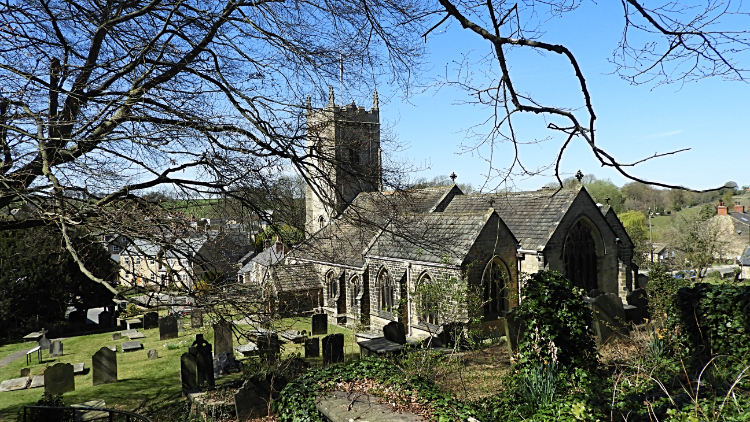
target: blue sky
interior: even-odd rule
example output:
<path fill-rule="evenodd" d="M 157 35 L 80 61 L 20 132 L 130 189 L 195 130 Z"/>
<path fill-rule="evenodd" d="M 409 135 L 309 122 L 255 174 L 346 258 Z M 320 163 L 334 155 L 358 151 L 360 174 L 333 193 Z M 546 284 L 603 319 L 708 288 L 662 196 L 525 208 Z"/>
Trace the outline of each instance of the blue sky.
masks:
<path fill-rule="evenodd" d="M 615 67 L 608 61 L 621 35 L 623 19 L 619 2 L 603 2 L 599 4 L 585 3 L 576 11 L 548 23 L 543 41 L 565 45 L 576 55 L 588 84 L 597 118 L 598 145 L 622 161 L 633 161 L 658 153 L 684 148 L 692 148 L 675 156 L 659 158 L 637 166 L 632 171 L 637 177 L 699 189 L 717 187 L 731 180 L 743 185 L 750 184 L 750 144 L 747 129 L 750 87 L 748 83 L 709 79 L 684 85 L 632 86 L 613 73 Z M 462 145 L 473 145 L 463 131 L 487 118 L 487 110 L 459 103 L 469 99 L 466 93 L 447 87 L 437 92 L 433 89 L 411 96 L 408 103 L 395 95 L 388 98 L 388 87 L 381 87 L 381 123 L 393 124 L 399 140 L 408 145 L 407 149 L 396 154 L 396 158 L 408 160 L 426 169 L 418 175 L 426 177 L 457 172 L 459 181 L 481 187 L 489 169 L 486 161 L 469 152 L 462 153 Z M 509 54 L 512 75 L 520 92 L 530 91 L 539 99 L 551 105 L 578 107 L 583 106 L 583 100 L 576 86 L 572 69 L 562 58 L 516 50 Z M 456 24 L 439 28 L 445 31 L 428 39 L 431 68 L 425 76 L 433 78 L 444 73 L 445 65 L 461 59 L 461 53 L 471 52 L 477 58 L 488 51 L 489 45 Z M 561 165 L 562 177 L 571 176 L 578 170 L 621 185 L 629 181 L 612 170 L 601 167 L 588 147 L 579 138 L 566 152 Z M 559 137 L 545 142 L 523 146 L 520 156 L 526 166 L 534 168 L 551 163 L 563 141 Z M 519 140 L 530 142 L 555 134 L 545 129 L 546 120 L 525 115 L 515 121 Z M 554 180 L 551 170 L 530 179 L 514 178 L 515 190 L 534 190 Z M 504 168 L 513 151 L 509 143 L 493 151 L 493 165 Z M 494 188 L 497 183 L 490 183 L 484 190 Z"/>

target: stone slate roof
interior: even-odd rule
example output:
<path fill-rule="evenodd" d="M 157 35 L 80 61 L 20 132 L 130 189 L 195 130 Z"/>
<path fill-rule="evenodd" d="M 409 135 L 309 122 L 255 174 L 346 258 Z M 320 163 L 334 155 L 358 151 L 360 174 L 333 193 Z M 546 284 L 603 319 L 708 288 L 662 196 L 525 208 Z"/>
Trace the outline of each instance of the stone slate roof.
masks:
<path fill-rule="evenodd" d="M 276 291 L 281 292 L 302 291 L 322 288 L 321 282 L 317 274 L 313 264 L 309 263 L 304 264 L 286 265 L 275 265 L 272 277 Z"/>
<path fill-rule="evenodd" d="M 369 250 L 366 256 L 379 257 L 385 257 L 408 260 L 460 265 L 468 253 L 493 212 L 486 211 L 477 213 L 440 213 L 414 214 L 409 216 L 398 226 L 390 225 L 382 231 Z"/>
<path fill-rule="evenodd" d="M 289 255 L 294 258 L 362 268 L 365 264 L 364 256 L 371 243 L 382 229 L 389 226 L 399 226 L 403 215 L 423 214 L 441 206 L 451 194 L 460 194 L 461 190 L 454 186 L 394 192 L 374 192 L 360 193 L 349 207 L 337 218 L 315 233 L 307 240 L 295 248 Z"/>
<path fill-rule="evenodd" d="M 477 194 L 456 196 L 446 208 L 444 213 L 456 213 L 485 211 L 492 206 L 518 240 L 523 249 L 534 250 L 543 250 L 552 235 L 580 191 L 580 187 L 575 189 L 565 189 L 557 192 L 548 190 L 531 192 L 488 194 Z"/>
<path fill-rule="evenodd" d="M 738 222 L 747 226 L 750 226 L 750 214 L 746 213 L 733 212 L 729 212 L 728 215 Z"/>
<path fill-rule="evenodd" d="M 750 246 L 748 246 L 740 257 L 739 264 L 743 266 L 750 266 Z"/>
<path fill-rule="evenodd" d="M 163 258 L 176 258 L 181 259 L 191 257 L 195 254 L 197 254 L 207 241 L 205 238 L 189 238 L 185 239 L 181 238 L 175 240 L 170 246 L 162 246 L 158 244 L 139 239 L 133 241 L 119 254 L 129 256 L 140 256 L 152 258 L 157 257 L 160 253 L 164 253 Z"/>
<path fill-rule="evenodd" d="M 263 266 L 269 266 L 274 265 L 280 261 L 284 258 L 284 254 L 283 249 L 277 253 L 275 245 L 271 245 L 271 246 L 251 259 L 251 263 L 252 262 L 259 264 Z"/>

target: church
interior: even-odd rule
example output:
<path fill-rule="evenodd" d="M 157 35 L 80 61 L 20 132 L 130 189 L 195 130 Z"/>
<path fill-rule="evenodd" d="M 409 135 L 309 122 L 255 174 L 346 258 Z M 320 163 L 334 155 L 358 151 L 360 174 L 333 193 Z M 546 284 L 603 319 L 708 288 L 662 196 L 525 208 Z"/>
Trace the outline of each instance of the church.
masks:
<path fill-rule="evenodd" d="M 518 304 L 524 276 L 542 270 L 558 270 L 587 292 L 617 293 L 623 300 L 632 287 L 638 269 L 633 262 L 633 245 L 616 215 L 608 206 L 595 203 L 584 188 L 511 193 L 464 194 L 457 185 L 402 191 L 383 191 L 379 115 L 377 92 L 370 110 L 355 105 L 337 106 L 331 89 L 327 106 L 319 110 L 307 105 L 307 147 L 309 156 L 326 158 L 314 161 L 307 169 L 306 226 L 309 238 L 289 252 L 275 268 L 275 280 L 291 280 L 275 288 L 289 292 L 295 291 L 294 280 L 285 273 L 315 272 L 304 277 L 319 282 L 316 301 L 331 323 L 363 329 L 378 330 L 391 321 L 404 322 L 408 336 L 420 338 L 435 333 L 442 324 L 482 316 L 484 330 L 500 329 L 505 314 Z M 305 294 L 309 297 L 309 282 L 305 282 Z"/>

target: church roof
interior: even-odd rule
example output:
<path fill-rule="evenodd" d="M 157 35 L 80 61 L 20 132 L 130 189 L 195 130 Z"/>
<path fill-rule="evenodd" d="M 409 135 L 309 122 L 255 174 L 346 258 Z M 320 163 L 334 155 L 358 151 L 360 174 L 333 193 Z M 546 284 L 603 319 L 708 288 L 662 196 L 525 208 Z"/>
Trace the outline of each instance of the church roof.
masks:
<path fill-rule="evenodd" d="M 273 276 L 273 281 L 277 292 L 287 292 L 317 289 L 322 287 L 321 283 L 313 264 L 307 263 L 302 264 L 288 265 L 278 265 L 274 267 Z"/>
<path fill-rule="evenodd" d="M 456 196 L 446 208 L 444 213 L 459 213 L 484 211 L 493 207 L 498 214 L 518 240 L 523 249 L 536 250 L 543 250 L 547 243 L 580 191 L 580 188 L 555 191 L 544 191 L 489 194 L 476 194 Z"/>
<path fill-rule="evenodd" d="M 385 257 L 415 261 L 419 261 L 457 265 L 461 264 L 489 219 L 493 213 L 489 211 L 474 213 L 439 213 L 413 214 L 401 219 L 398 223 L 394 222 L 381 232 L 377 239 L 373 243 L 366 255 L 376 257 Z"/>
<path fill-rule="evenodd" d="M 377 233 L 377 226 L 367 223 L 357 224 L 344 216 L 333 220 L 309 239 L 296 247 L 289 255 L 293 258 L 349 266 L 359 268 L 365 266 L 364 253 L 370 242 Z"/>

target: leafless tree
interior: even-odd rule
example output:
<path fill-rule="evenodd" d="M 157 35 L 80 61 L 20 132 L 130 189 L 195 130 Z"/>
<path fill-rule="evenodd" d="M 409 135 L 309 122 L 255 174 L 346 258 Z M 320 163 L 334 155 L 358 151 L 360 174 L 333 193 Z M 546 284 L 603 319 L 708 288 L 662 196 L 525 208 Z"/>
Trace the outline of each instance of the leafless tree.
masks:
<path fill-rule="evenodd" d="M 456 86 L 467 91 L 472 99 L 466 102 L 487 107 L 491 111 L 482 122 L 469 130 L 469 139 L 479 139 L 466 147 L 472 151 L 489 151 L 489 155 L 482 153 L 490 165 L 485 188 L 499 186 L 514 176 L 530 176 L 553 170 L 561 186 L 560 165 L 564 153 L 574 139 L 579 138 L 586 142 L 602 166 L 612 168 L 631 180 L 669 188 L 683 188 L 656 181 L 640 179 L 633 171 L 633 167 L 648 160 L 678 153 L 688 149 L 660 152 L 632 162 L 621 162 L 597 142 L 595 101 L 592 97 L 576 51 L 545 36 L 545 24 L 553 18 L 559 18 L 576 10 L 582 2 L 561 0 L 520 2 L 500 0 L 438 0 L 441 19 L 424 34 L 425 39 L 435 34 L 437 28 L 455 22 L 488 42 L 492 52 L 478 60 L 463 60 L 456 69 L 446 69 L 445 79 L 440 83 Z M 621 0 L 625 21 L 621 38 L 612 57 L 616 73 L 633 84 L 649 83 L 656 84 L 682 83 L 715 76 L 734 80 L 747 81 L 748 70 L 740 61 L 750 45 L 750 10 L 739 2 L 708 1 L 697 5 L 668 1 Z M 535 51 L 550 62 L 561 55 L 574 75 L 576 88 L 583 100 L 575 104 L 560 105 L 538 100 L 540 92 L 527 92 L 517 86 L 517 75 L 512 72 L 512 66 L 518 57 L 511 51 L 519 49 Z M 519 134 L 514 123 L 522 113 L 541 115 L 552 133 L 562 135 L 562 142 L 555 160 L 548 166 L 540 168 L 526 168 L 519 152 L 522 145 L 533 141 Z M 497 165 L 500 143 L 508 142 L 515 151 L 514 159 L 508 168 L 500 169 Z M 561 81 L 569 75 L 559 75 Z M 586 28 L 570 29 L 582 31 Z"/>
<path fill-rule="evenodd" d="M 242 193 L 252 189 L 264 189 L 293 169 L 303 175 L 302 168 L 311 162 L 305 143 L 305 104 L 311 96 L 322 103 L 327 97 L 329 83 L 339 78 L 341 66 L 347 69 L 343 82 L 353 96 L 372 91 L 381 77 L 407 88 L 413 70 L 419 66 L 423 47 L 411 34 L 419 31 L 425 14 L 422 4 L 410 0 L 349 2 L 309 0 L 292 2 L 266 1 L 102 1 L 32 0 L 4 2 L 0 7 L 0 208 L 5 216 L 0 222 L 0 231 L 54 225 L 64 233 L 74 227 L 123 234 L 132 239 L 148 239 L 162 245 L 192 226 L 185 214 L 206 199 L 221 197 L 239 200 L 247 212 L 263 213 L 265 207 Z M 166 188 L 183 201 L 162 201 L 147 193 Z M 70 253 L 77 255 L 68 241 Z"/>

